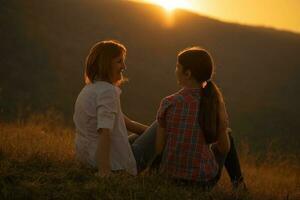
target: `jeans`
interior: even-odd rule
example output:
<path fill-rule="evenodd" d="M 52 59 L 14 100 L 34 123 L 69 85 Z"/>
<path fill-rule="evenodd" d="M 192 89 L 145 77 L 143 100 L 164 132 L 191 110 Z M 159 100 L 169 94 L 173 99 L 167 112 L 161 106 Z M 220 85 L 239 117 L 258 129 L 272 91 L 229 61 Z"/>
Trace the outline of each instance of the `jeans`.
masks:
<path fill-rule="evenodd" d="M 155 121 L 144 133 L 136 138 L 133 137 L 131 143 L 132 141 L 131 147 L 136 161 L 138 172 L 140 172 L 147 168 L 154 160 L 157 164 L 156 151 L 155 153 L 156 134 L 158 123 Z M 215 185 L 219 180 L 222 174 L 223 166 L 225 168 L 230 178 L 233 185 L 237 184 L 243 180 L 240 164 L 237 152 L 235 146 L 233 138 L 231 134 L 229 134 L 230 142 L 230 149 L 227 155 L 223 154 L 219 152 L 216 145 L 212 145 L 212 149 L 215 155 L 216 160 L 219 166 L 219 171 L 217 176 L 212 180 L 205 184 L 205 186 L 211 187 Z M 189 181 L 182 180 L 183 182 L 188 183 Z M 201 182 L 200 185 L 204 185 Z"/>
<path fill-rule="evenodd" d="M 137 167 L 138 172 L 140 172 L 147 168 L 151 162 L 155 159 L 156 151 L 155 153 L 156 134 L 158 125 L 156 121 L 152 123 L 152 124 L 143 134 L 139 136 L 135 139 L 131 135 L 131 138 L 129 135 L 129 139 L 132 144 L 131 145 L 132 150 L 136 161 Z"/>

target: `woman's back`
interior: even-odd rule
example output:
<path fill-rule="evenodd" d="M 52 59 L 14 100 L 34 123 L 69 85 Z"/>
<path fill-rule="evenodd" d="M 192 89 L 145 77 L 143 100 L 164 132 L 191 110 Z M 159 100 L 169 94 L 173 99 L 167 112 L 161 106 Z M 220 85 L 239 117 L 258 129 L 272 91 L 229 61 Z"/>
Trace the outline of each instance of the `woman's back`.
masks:
<path fill-rule="evenodd" d="M 96 167 L 96 151 L 99 144 L 98 143 L 99 134 L 97 130 L 104 127 L 111 131 L 110 137 L 111 139 L 111 148 L 115 150 L 110 152 L 110 165 L 112 170 L 121 170 L 125 169 L 132 174 L 136 174 L 136 163 L 131 150 L 128 140 L 128 135 L 120 105 L 119 98 L 121 91 L 118 87 L 116 87 L 109 83 L 102 81 L 97 81 L 94 83 L 88 84 L 83 88 L 78 97 L 75 104 L 74 121 L 76 128 L 76 154 L 78 159 L 83 162 L 86 162 L 95 167 Z"/>
<path fill-rule="evenodd" d="M 114 95 L 114 88 L 115 87 L 110 84 L 105 82 L 100 81 L 95 83 L 85 85 L 84 87 L 79 94 L 76 101 L 75 106 L 74 114 L 73 118 L 76 128 L 79 133 L 85 137 L 89 137 L 94 138 L 98 136 L 97 129 L 97 106 L 102 102 L 98 102 L 101 96 L 105 97 L 105 94 L 112 96 Z"/>

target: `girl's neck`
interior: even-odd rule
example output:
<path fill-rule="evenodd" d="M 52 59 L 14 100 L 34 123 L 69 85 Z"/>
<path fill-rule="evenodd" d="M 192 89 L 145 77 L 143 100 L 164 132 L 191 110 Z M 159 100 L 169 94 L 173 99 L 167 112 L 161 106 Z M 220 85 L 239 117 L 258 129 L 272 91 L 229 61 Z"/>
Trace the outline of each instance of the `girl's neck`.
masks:
<path fill-rule="evenodd" d="M 182 85 L 183 88 L 189 88 L 187 89 L 192 88 L 202 88 L 202 83 L 196 82 L 198 81 L 190 80 L 188 81 L 187 81 L 183 84 Z"/>

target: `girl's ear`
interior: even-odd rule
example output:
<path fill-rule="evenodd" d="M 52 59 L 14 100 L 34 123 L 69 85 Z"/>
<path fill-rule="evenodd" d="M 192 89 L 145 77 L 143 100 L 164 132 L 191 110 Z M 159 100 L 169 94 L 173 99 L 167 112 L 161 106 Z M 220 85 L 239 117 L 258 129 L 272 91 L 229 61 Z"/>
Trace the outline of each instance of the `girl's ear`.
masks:
<path fill-rule="evenodd" d="M 190 70 L 186 70 L 184 73 L 187 79 L 190 79 L 192 77 L 191 72 Z"/>

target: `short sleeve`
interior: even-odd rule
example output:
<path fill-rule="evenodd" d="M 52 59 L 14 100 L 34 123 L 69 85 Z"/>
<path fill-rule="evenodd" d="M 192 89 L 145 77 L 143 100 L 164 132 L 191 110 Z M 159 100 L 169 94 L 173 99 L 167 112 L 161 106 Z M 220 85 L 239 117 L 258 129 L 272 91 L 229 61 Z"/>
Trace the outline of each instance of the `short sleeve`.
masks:
<path fill-rule="evenodd" d="M 106 128 L 112 131 L 114 124 L 118 108 L 119 103 L 119 99 L 116 93 L 117 92 L 112 89 L 108 89 L 110 90 L 107 90 L 97 96 L 97 105 L 96 103 L 97 111 L 97 130 L 101 128 Z"/>
<path fill-rule="evenodd" d="M 159 125 L 163 128 L 167 127 L 166 126 L 166 117 L 167 111 L 171 105 L 170 101 L 167 99 L 163 99 L 160 104 L 160 106 L 157 113 L 157 121 Z"/>

